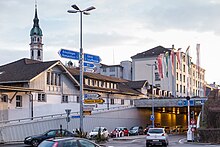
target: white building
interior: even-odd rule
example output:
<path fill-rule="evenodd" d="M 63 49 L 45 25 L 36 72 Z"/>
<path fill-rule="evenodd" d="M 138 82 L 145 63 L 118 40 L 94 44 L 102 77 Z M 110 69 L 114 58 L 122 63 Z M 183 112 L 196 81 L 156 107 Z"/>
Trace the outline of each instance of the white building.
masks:
<path fill-rule="evenodd" d="M 131 61 L 121 61 L 119 65 L 111 65 L 99 64 L 101 65 L 96 67 L 98 68 L 96 73 L 99 73 L 103 75 L 114 77 L 120 78 L 128 80 L 131 80 L 131 71 L 132 67 L 131 69 L 132 64 Z"/>
<path fill-rule="evenodd" d="M 191 57 L 189 58 L 191 63 L 189 69 L 188 67 L 186 59 L 186 54 L 183 52 L 181 52 L 181 58 L 182 60 L 181 65 L 178 65 L 176 54 L 177 50 L 173 48 L 175 47 L 169 48 L 165 48 L 161 46 L 156 46 L 158 47 L 153 48 L 141 53 L 139 53 L 131 57 L 132 59 L 132 81 L 146 80 L 150 83 L 159 88 L 162 90 L 170 91 L 173 96 L 183 97 L 186 96 L 204 96 L 205 76 L 205 70 L 200 67 L 200 69 L 198 73 L 197 66 L 191 61 Z M 159 72 L 157 65 L 158 65 L 157 59 L 158 55 L 167 53 L 168 51 L 169 57 L 172 50 L 174 51 L 174 72 L 172 75 L 172 70 L 170 58 L 168 61 L 168 76 L 164 75 L 163 79 L 160 77 Z"/>

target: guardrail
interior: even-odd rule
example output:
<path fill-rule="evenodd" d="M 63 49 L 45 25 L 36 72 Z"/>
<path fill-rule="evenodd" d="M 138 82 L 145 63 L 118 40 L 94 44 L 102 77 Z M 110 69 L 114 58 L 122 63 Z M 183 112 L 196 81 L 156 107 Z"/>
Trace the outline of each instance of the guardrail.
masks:
<path fill-rule="evenodd" d="M 66 117 L 67 114 L 65 113 L 60 113 L 62 114 L 45 115 L 44 116 L 32 117 L 19 119 L 9 120 L 4 121 L 0 121 L 0 127 L 5 124 L 12 123 L 10 124 L 14 123 L 18 123 L 32 121 L 40 120 L 45 119 L 49 119 L 59 117 Z M 109 108 L 94 109 L 92 112 L 96 113 L 108 111 L 117 110 L 127 108 L 131 108 L 135 106 L 128 105 L 126 106 L 111 107 L 108 109 Z M 71 112 L 70 115 L 80 115 L 80 112 Z"/>

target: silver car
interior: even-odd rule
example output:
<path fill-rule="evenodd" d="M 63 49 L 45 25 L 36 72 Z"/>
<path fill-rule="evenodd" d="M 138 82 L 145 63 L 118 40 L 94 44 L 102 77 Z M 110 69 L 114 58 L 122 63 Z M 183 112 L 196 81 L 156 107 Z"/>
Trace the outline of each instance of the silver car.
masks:
<path fill-rule="evenodd" d="M 164 147 L 168 146 L 168 137 L 167 133 L 166 133 L 164 128 L 149 128 L 148 133 L 147 131 L 146 142 L 146 147 L 149 147 L 151 145 L 157 145 L 166 146 Z"/>

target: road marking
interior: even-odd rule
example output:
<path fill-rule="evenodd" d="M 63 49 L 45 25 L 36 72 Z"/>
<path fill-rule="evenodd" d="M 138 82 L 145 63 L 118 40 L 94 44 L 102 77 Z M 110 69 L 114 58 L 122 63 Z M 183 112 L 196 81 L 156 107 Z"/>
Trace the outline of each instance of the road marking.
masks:
<path fill-rule="evenodd" d="M 182 138 L 184 139 L 180 139 L 179 142 L 180 144 L 184 144 L 184 140 L 186 140 L 186 138 Z"/>

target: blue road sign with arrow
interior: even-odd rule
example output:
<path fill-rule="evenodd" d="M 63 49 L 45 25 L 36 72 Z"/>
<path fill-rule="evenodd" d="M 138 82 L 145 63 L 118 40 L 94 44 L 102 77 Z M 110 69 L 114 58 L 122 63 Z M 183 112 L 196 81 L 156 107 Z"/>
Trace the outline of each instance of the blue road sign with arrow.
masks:
<path fill-rule="evenodd" d="M 62 58 L 66 58 L 70 59 L 79 60 L 80 58 L 80 53 L 75 51 L 65 49 L 61 49 L 58 53 Z M 96 63 L 100 63 L 101 59 L 99 56 L 95 55 L 88 54 L 84 53 L 84 61 Z"/>
<path fill-rule="evenodd" d="M 67 58 L 70 59 L 79 60 L 79 52 L 74 51 L 70 50 L 62 49 L 57 53 L 63 58 Z"/>
<path fill-rule="evenodd" d="M 96 66 L 94 64 L 90 63 L 84 62 L 84 66 L 90 68 L 94 68 Z"/>
<path fill-rule="evenodd" d="M 101 59 L 99 56 L 88 54 L 85 53 L 84 56 L 84 61 L 98 63 L 100 63 Z"/>

